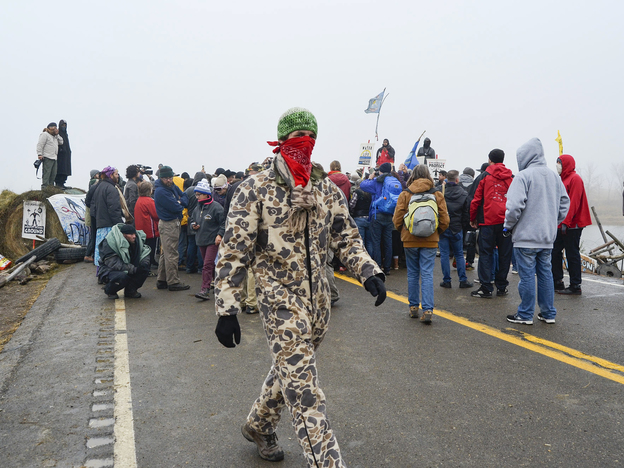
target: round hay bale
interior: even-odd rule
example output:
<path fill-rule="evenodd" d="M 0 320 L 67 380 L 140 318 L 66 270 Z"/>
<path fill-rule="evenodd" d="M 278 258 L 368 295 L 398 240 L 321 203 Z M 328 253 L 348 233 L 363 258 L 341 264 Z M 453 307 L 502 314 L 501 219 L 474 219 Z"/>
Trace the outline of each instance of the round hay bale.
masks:
<path fill-rule="evenodd" d="M 64 191 L 49 187 L 45 192 L 39 191 L 30 191 L 18 195 L 5 189 L 0 195 L 0 254 L 12 260 L 20 257 L 32 250 L 32 240 L 22 238 L 23 202 L 26 200 L 41 201 L 45 202 L 46 208 L 46 238 L 57 237 L 62 243 L 67 243 L 68 240 L 64 230 L 52 206 L 47 201 L 47 197 Z M 37 245 L 42 244 L 38 240 Z"/>

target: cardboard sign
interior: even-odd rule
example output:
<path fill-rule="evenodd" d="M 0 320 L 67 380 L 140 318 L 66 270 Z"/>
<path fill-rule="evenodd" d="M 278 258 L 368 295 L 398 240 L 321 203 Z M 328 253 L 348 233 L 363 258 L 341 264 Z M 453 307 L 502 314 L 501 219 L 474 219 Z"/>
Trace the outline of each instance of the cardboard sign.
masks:
<path fill-rule="evenodd" d="M 375 145 L 374 143 L 362 143 L 360 146 L 359 156 L 358 163 L 359 166 L 369 166 L 373 165 L 372 162 Z"/>
<path fill-rule="evenodd" d="M 23 206 L 22 238 L 40 240 L 37 236 L 41 236 L 45 237 L 46 211 L 45 203 L 37 201 L 24 200 Z"/>
<path fill-rule="evenodd" d="M 439 174 L 440 171 L 445 169 L 445 165 L 446 161 L 445 159 L 428 159 L 427 162 L 428 167 L 430 172 L 433 179 L 437 181 Z"/>

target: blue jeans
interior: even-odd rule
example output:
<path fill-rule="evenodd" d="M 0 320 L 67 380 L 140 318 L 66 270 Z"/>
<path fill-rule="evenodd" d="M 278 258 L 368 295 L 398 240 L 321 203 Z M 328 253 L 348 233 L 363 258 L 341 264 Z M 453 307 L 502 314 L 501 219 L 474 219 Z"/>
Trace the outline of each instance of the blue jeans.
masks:
<path fill-rule="evenodd" d="M 372 257 L 385 272 L 390 270 L 392 259 L 392 234 L 393 226 L 392 215 L 379 212 L 377 212 L 376 217 L 372 222 L 372 242 L 374 251 Z M 382 245 L 383 247 L 383 267 L 382 264 Z"/>
<path fill-rule="evenodd" d="M 463 253 L 463 234 L 461 231 L 455 235 L 448 228 L 440 237 L 439 241 L 440 259 L 441 267 L 443 274 L 443 282 L 451 282 L 449 256 L 451 248 L 456 261 L 458 277 L 461 283 L 467 281 L 466 270 L 466 264 Z"/>
<path fill-rule="evenodd" d="M 407 265 L 408 295 L 409 303 L 410 307 L 420 305 L 420 291 L 422 294 L 422 310 L 433 310 L 434 306 L 434 298 L 433 275 L 437 248 L 411 248 L 405 247 L 405 252 Z"/>
<path fill-rule="evenodd" d="M 514 248 L 519 278 L 518 290 L 521 298 L 521 303 L 518 309 L 517 315 L 523 319 L 532 319 L 535 311 L 535 298 L 536 292 L 535 277 L 537 274 L 537 300 L 542 316 L 547 319 L 555 318 L 556 312 L 554 305 L 554 285 L 552 273 L 551 261 L 552 249 Z"/>
<path fill-rule="evenodd" d="M 354 220 L 358 228 L 359 233 L 362 238 L 365 247 L 368 253 L 372 256 L 374 251 L 373 243 L 372 238 L 372 231 L 371 224 L 368 217 L 355 217 Z"/>
<path fill-rule="evenodd" d="M 187 249 L 186 262 L 186 272 L 188 273 L 194 270 L 194 259 L 197 259 L 198 263 L 197 271 L 202 271 L 203 267 L 203 258 L 200 250 L 195 241 L 196 237 L 195 235 L 188 235 L 187 238 L 188 245 Z"/>

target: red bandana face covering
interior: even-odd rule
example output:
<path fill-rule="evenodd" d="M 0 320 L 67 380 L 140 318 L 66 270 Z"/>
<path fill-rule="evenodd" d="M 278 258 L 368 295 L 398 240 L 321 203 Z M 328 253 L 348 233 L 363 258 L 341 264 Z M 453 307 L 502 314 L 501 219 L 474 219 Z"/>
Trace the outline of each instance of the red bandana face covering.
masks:
<path fill-rule="evenodd" d="M 295 186 L 306 186 L 310 178 L 312 166 L 311 160 L 311 156 L 316 140 L 308 136 L 303 137 L 293 138 L 289 139 L 282 143 L 276 142 L 266 142 L 272 146 L 278 146 L 272 151 L 275 153 L 279 152 L 283 156 L 285 161 L 295 180 Z"/>

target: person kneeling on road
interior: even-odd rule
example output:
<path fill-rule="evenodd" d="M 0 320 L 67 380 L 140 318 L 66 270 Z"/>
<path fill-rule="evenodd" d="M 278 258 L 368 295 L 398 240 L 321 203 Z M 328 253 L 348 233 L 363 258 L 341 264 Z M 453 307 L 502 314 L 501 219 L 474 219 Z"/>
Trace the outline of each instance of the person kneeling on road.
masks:
<path fill-rule="evenodd" d="M 112 299 L 118 299 L 117 291 L 124 289 L 125 298 L 140 298 L 141 294 L 137 291 L 144 283 L 149 274 L 150 266 L 150 247 L 145 244 L 146 235 L 142 230 L 137 231 L 133 226 L 120 223 L 114 226 L 99 246 L 100 255 L 98 276 L 100 280 L 106 283 L 104 290 L 108 297 Z"/>

